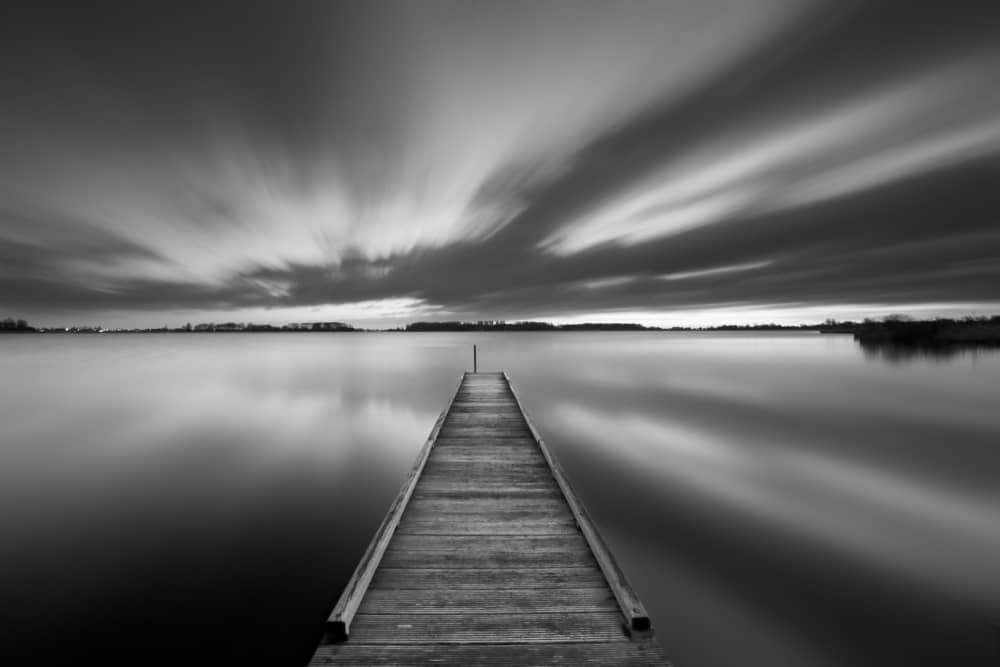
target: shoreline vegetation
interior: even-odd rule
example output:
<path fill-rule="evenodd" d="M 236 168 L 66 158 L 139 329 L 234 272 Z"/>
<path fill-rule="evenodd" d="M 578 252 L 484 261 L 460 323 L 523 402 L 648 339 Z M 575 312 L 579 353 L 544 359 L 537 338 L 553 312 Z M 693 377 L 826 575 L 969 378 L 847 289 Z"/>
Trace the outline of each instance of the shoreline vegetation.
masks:
<path fill-rule="evenodd" d="M 853 331 L 854 339 L 863 345 L 889 345 L 925 348 L 964 347 L 971 346 L 1000 347 L 1000 315 L 988 318 L 942 319 L 917 321 L 904 318 L 887 318 L 880 322 L 866 321 L 855 327 Z"/>
<path fill-rule="evenodd" d="M 1000 346 L 1000 315 L 952 319 L 914 320 L 905 316 L 893 315 L 880 320 L 868 319 L 860 322 L 829 319 L 821 324 L 782 325 L 773 323 L 746 325 L 722 325 L 707 327 L 652 327 L 634 323 L 598 323 L 556 324 L 540 321 L 518 321 L 488 320 L 472 322 L 462 321 L 416 322 L 401 327 L 386 329 L 364 329 L 340 322 L 291 323 L 282 325 L 227 322 L 190 324 L 175 328 L 105 328 L 100 326 L 32 327 L 26 320 L 9 318 L 0 321 L 0 333 L 83 334 L 114 333 L 235 333 L 290 332 L 294 333 L 383 331 L 390 332 L 525 331 L 815 331 L 824 334 L 851 334 L 860 344 L 879 345 L 886 344 L 916 347 L 975 346 Z"/>

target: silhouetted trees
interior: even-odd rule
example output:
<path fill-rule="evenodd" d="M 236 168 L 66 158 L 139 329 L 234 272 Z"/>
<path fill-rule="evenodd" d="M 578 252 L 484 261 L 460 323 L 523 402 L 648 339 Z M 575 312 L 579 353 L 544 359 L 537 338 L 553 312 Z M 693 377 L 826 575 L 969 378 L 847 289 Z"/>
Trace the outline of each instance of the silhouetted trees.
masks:
<path fill-rule="evenodd" d="M 880 322 L 868 318 L 857 327 L 854 333 L 854 338 L 863 344 L 878 344 L 885 343 L 921 347 L 958 345 L 995 346 L 1000 345 L 1000 316 L 984 317 L 967 317 L 960 320 L 944 318 L 917 321 L 904 316 L 888 316 Z"/>
<path fill-rule="evenodd" d="M 21 332 L 34 331 L 34 328 L 30 327 L 27 321 L 23 319 L 16 319 L 8 317 L 0 322 L 0 331 L 9 332 Z"/>
<path fill-rule="evenodd" d="M 956 345 L 1000 346 L 1000 316 L 971 316 L 960 319 L 915 320 L 905 315 L 890 315 L 880 320 L 866 318 L 861 322 L 827 319 L 821 324 L 783 325 L 774 323 L 742 325 L 729 324 L 706 327 L 672 327 L 666 329 L 633 323 L 598 323 L 556 324 L 540 321 L 523 321 L 507 322 L 502 320 L 417 322 L 392 330 L 412 332 L 455 331 L 762 331 L 817 331 L 821 333 L 849 333 L 862 343 L 878 344 L 882 343 L 925 346 Z M 98 326 L 76 326 L 65 328 L 31 327 L 26 320 L 8 317 L 0 321 L 0 333 L 25 332 L 56 333 L 152 333 L 227 332 L 343 332 L 360 331 L 351 325 L 340 322 L 293 323 L 282 325 L 243 323 L 236 322 L 187 324 L 177 328 L 109 329 Z"/>

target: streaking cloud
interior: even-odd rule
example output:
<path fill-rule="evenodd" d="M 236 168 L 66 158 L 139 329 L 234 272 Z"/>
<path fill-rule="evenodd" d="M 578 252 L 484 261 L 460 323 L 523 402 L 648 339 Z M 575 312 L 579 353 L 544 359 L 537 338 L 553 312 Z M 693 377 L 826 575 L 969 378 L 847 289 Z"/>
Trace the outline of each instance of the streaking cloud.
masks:
<path fill-rule="evenodd" d="M 101 315 L 109 326 L 240 318 L 295 322 L 304 309 L 332 308 L 338 319 L 391 323 L 416 316 L 620 319 L 634 313 L 651 322 L 673 320 L 670 313 L 791 313 L 881 307 L 916 310 L 931 304 L 997 304 L 1000 199 L 989 175 L 1000 155 L 999 49 L 992 29 L 998 11 L 982 4 L 943 13 L 805 0 L 572 2 L 540 0 L 516 4 L 487 2 L 211 4 L 193 21 L 187 7 L 104 4 L 54 13 L 24 5 L 1 24 L 0 71 L 3 80 L 0 169 L 0 307 L 43 324 Z M 407 304 L 373 310 L 359 304 Z"/>
<path fill-rule="evenodd" d="M 779 112 L 762 127 L 743 127 L 735 114 L 732 128 L 724 126 L 718 135 L 678 156 L 664 155 L 665 165 L 582 217 L 561 227 L 539 243 L 542 248 L 562 256 L 607 243 L 628 246 L 678 234 L 707 225 L 810 204 L 880 186 L 916 175 L 1000 152 L 1000 94 L 994 93 L 990 83 L 1000 68 L 1000 57 L 991 56 L 983 62 L 974 61 L 902 82 L 893 82 L 885 88 L 831 108 L 827 103 L 796 118 Z"/>

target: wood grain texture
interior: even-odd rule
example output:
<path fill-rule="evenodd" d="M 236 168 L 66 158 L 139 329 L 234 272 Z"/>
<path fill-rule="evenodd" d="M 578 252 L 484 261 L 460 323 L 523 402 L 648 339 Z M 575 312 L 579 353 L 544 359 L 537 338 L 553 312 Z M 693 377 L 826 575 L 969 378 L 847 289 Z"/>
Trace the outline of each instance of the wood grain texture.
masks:
<path fill-rule="evenodd" d="M 446 484 L 454 486 L 475 484 L 512 485 L 555 485 L 554 479 L 549 475 L 539 474 L 545 468 L 534 464 L 527 464 L 523 466 L 506 466 L 502 468 L 495 467 L 491 469 L 485 466 L 478 468 L 474 465 L 469 465 L 447 469 L 446 465 L 436 466 L 433 472 L 424 474 L 421 486 L 431 486 L 441 484 Z"/>
<path fill-rule="evenodd" d="M 439 518 L 450 521 L 467 521 L 471 520 L 488 521 L 549 520 L 559 520 L 565 517 L 565 513 L 558 504 L 547 501 L 543 503 L 529 503 L 519 506 L 512 506 L 508 501 L 502 506 L 498 503 L 475 503 L 417 500 L 408 508 L 404 518 L 418 521 Z"/>
<path fill-rule="evenodd" d="M 505 550 L 511 552 L 560 550 L 571 547 L 578 548 L 587 548 L 587 543 L 578 532 L 568 536 L 541 537 L 527 536 L 521 537 L 499 536 L 396 536 L 393 546 L 405 550 Z"/>
<path fill-rule="evenodd" d="M 439 436 L 435 447 L 443 447 L 455 445 L 461 445 L 484 448 L 508 447 L 520 444 L 529 447 L 535 446 L 535 441 L 529 437 L 526 433 L 522 433 L 519 438 L 506 439 L 500 442 L 495 441 L 488 438 L 473 438 L 451 437 Z"/>
<path fill-rule="evenodd" d="M 440 444 L 433 454 L 436 459 L 444 459 L 455 456 L 464 456 L 479 457 L 482 461 L 509 462 L 521 459 L 525 459 L 544 464 L 544 458 L 537 450 L 534 444 L 521 442 L 511 438 L 511 442 L 496 444 L 490 447 L 477 443 L 448 443 Z"/>
<path fill-rule="evenodd" d="M 602 586 L 606 586 L 606 581 L 599 570 L 591 567 L 573 568 L 561 567 L 488 569 L 484 568 L 453 569 L 441 568 L 394 568 L 383 566 L 377 572 L 371 586 L 375 588 L 404 589 L 449 588 L 470 588 L 490 591 L 507 588 L 528 588 L 551 589 Z"/>
<path fill-rule="evenodd" d="M 458 479 L 452 478 L 448 479 L 435 476 L 427 476 L 420 485 L 419 492 L 424 493 L 439 491 L 483 491 L 490 492 L 513 493 L 519 490 L 559 490 L 553 479 L 540 477 L 536 474 L 524 474 L 512 473 L 504 477 L 480 475 Z"/>
<path fill-rule="evenodd" d="M 628 640 L 620 613 L 615 610 L 601 612 L 563 613 L 421 614 L 358 614 L 354 621 L 359 639 L 371 644 L 505 643 L 586 642 Z"/>
<path fill-rule="evenodd" d="M 426 513 L 457 514 L 475 514 L 485 516 L 502 515 L 512 512 L 521 512 L 528 514 L 560 515 L 564 513 L 564 502 L 559 498 L 536 499 L 532 498 L 474 498 L 417 498 L 412 501 L 408 510 L 415 514 Z"/>
<path fill-rule="evenodd" d="M 481 535 L 488 536 L 511 535 L 561 535 L 577 533 L 576 523 L 564 519 L 518 520 L 488 520 L 475 517 L 464 517 L 457 519 L 441 519 L 435 518 L 402 522 L 397 529 L 396 534 L 451 535 Z"/>
<path fill-rule="evenodd" d="M 481 499 L 485 500 L 515 498 L 556 500 L 560 497 L 558 488 L 497 487 L 492 489 L 486 488 L 465 487 L 461 489 L 423 489 L 414 494 L 413 499 Z"/>
<path fill-rule="evenodd" d="M 327 636 L 340 642 L 319 646 L 311 664 L 406 665 L 432 664 L 473 665 L 547 664 L 666 665 L 664 654 L 650 632 L 639 632 L 623 606 L 620 578 L 609 584 L 609 573 L 617 578 L 621 571 L 608 566 L 606 548 L 520 404 L 505 373 L 465 374 L 445 413 L 439 419 L 409 479 L 369 550 L 375 557 L 366 554 L 345 596 L 355 604 L 349 623 Z"/>
<path fill-rule="evenodd" d="M 617 610 L 617 602 L 612 593 L 606 586 L 584 588 L 537 589 L 504 589 L 485 593 L 481 590 L 462 588 L 447 589 L 441 588 L 419 590 L 407 589 L 373 589 L 368 592 L 359 613 L 382 614 L 398 614 L 415 613 L 438 614 L 455 613 L 469 614 L 572 613 Z"/>
<path fill-rule="evenodd" d="M 469 457 L 483 463 L 491 462 L 500 463 L 511 463 L 516 462 L 545 464 L 544 457 L 535 450 L 532 445 L 518 442 L 512 442 L 508 444 L 502 444 L 491 447 L 487 447 L 477 444 L 443 444 L 433 454 L 436 461 L 446 462 L 448 458 L 459 457 Z"/>
<path fill-rule="evenodd" d="M 320 647 L 310 664 L 314 666 L 337 664 L 349 664 L 361 667 L 395 665 L 466 665 L 470 667 L 498 667 L 536 665 L 598 666 L 613 665 L 644 667 L 668 665 L 662 648 L 655 642 L 637 642 L 521 644 L 441 644 L 425 646 L 384 646 L 356 644 L 350 643 Z"/>
<path fill-rule="evenodd" d="M 568 548 L 539 553 L 514 552 L 500 549 L 471 552 L 409 552 L 398 549 L 392 549 L 383 556 L 382 562 L 386 567 L 403 568 L 422 568 L 427 567 L 460 569 L 469 568 L 495 568 L 568 567 L 597 567 L 590 550 Z"/>

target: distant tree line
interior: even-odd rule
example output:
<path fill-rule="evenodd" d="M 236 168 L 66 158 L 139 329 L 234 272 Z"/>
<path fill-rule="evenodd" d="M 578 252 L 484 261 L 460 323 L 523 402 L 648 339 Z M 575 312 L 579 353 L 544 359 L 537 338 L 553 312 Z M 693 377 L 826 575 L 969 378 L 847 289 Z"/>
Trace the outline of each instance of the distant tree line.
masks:
<path fill-rule="evenodd" d="M 855 339 L 863 344 L 882 344 L 886 343 L 916 347 L 967 346 L 982 346 L 991 347 L 1000 346 L 1000 314 L 989 317 L 968 317 L 960 319 L 941 318 L 930 320 L 914 320 L 905 316 L 889 316 L 880 321 L 866 319 L 860 324 L 854 326 L 853 334 Z"/>
<path fill-rule="evenodd" d="M 353 326 L 340 322 L 293 323 L 282 325 L 226 322 L 227 323 L 204 323 L 193 326 L 189 322 L 183 329 L 184 331 L 203 332 L 233 332 L 237 331 L 256 332 L 281 331 L 357 331 Z"/>
<path fill-rule="evenodd" d="M 666 329 L 633 323 L 595 323 L 557 324 L 541 321 L 522 321 L 508 322 L 503 320 L 416 322 L 392 331 L 418 332 L 455 331 L 776 331 L 782 330 L 853 334 L 855 339 L 863 343 L 898 343 L 923 346 L 968 344 L 1000 346 L 1000 315 L 951 319 L 915 320 L 904 315 L 891 315 L 879 320 L 867 318 L 860 322 L 828 319 L 821 324 L 783 325 L 774 323 L 735 325 L 727 324 L 708 327 L 672 327 Z M 340 332 L 363 331 L 343 322 L 292 323 L 280 325 L 228 322 L 189 324 L 176 328 L 121 328 L 109 329 L 99 326 L 76 326 L 65 328 L 31 327 L 26 320 L 8 317 L 0 322 L 0 333 L 23 332 L 56 333 L 188 333 L 223 332 Z"/>
<path fill-rule="evenodd" d="M 0 331 L 7 332 L 26 332 L 35 331 L 35 329 L 29 325 L 27 321 L 23 319 L 16 319 L 8 317 L 0 322 Z"/>
<path fill-rule="evenodd" d="M 181 327 L 171 328 L 166 326 L 155 328 L 107 328 L 100 326 L 45 327 L 36 328 L 29 326 L 27 320 L 8 318 L 0 322 L 0 332 L 78 333 L 151 333 L 226 332 L 311 332 L 358 331 L 353 326 L 340 322 L 326 322 L 294 323 L 279 325 L 229 322 L 221 323 L 202 323 L 195 325 L 188 323 Z"/>
<path fill-rule="evenodd" d="M 797 325 L 785 325 L 773 323 L 744 324 L 742 325 L 729 324 L 701 327 L 685 327 L 677 326 L 671 327 L 666 330 L 673 331 L 767 331 L 790 330 L 816 330 L 818 325 L 805 324 Z"/>
<path fill-rule="evenodd" d="M 500 320 L 475 321 L 474 322 L 456 321 L 430 322 L 417 322 L 407 325 L 403 330 L 410 332 L 449 331 L 582 331 L 586 330 L 605 331 L 620 331 L 657 330 L 657 328 L 631 323 L 594 323 L 564 324 L 560 325 L 539 321 L 522 321 L 508 322 Z"/>

